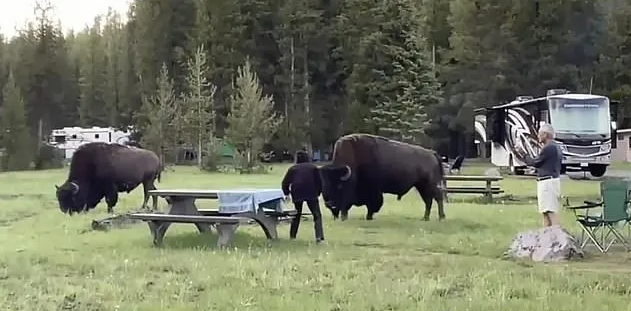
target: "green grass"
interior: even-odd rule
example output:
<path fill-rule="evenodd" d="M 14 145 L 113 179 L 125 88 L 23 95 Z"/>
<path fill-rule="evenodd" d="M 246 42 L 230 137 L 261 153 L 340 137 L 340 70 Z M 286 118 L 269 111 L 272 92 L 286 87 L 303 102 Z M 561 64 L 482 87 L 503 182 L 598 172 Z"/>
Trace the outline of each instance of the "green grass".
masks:
<path fill-rule="evenodd" d="M 91 220 L 106 217 L 104 203 L 88 214 L 70 217 L 59 212 L 54 195 L 54 184 L 64 181 L 66 170 L 42 172 L 6 173 L 0 176 L 0 310 L 69 310 L 84 311 L 117 310 L 125 311 L 232 310 L 281 311 L 460 310 L 555 310 L 631 310 L 628 300 L 631 290 L 631 257 L 626 252 L 614 250 L 605 255 L 591 255 L 581 263 L 535 264 L 502 260 L 501 256 L 517 231 L 540 227 L 540 221 L 534 203 L 478 205 L 455 200 L 446 207 L 447 221 L 438 222 L 436 208 L 429 222 L 421 222 L 422 206 L 418 194 L 412 191 L 400 201 L 388 195 L 384 207 L 373 222 L 364 221 L 365 208 L 354 208 L 347 223 L 333 222 L 329 212 L 324 210 L 327 245 L 314 245 L 312 221 L 303 222 L 298 240 L 288 241 L 288 224 L 280 225 L 281 240 L 269 244 L 259 226 L 238 228 L 234 249 L 215 249 L 216 235 L 199 235 L 193 225 L 173 225 L 165 237 L 165 246 L 160 249 L 152 246 L 147 225 L 139 224 L 130 228 L 101 232 L 88 230 Z M 192 168 L 179 168 L 163 175 L 161 187 L 225 189 L 243 187 L 277 187 L 286 167 L 280 166 L 267 175 L 226 175 L 201 173 Z M 563 181 L 563 193 L 577 203 L 597 196 L 597 181 Z M 526 198 L 535 196 L 535 181 L 523 179 L 505 179 L 501 184 L 511 195 Z M 138 190 L 121 198 L 117 212 L 139 208 L 141 197 Z M 563 213 L 564 222 L 571 231 L 578 232 L 571 215 Z M 213 201 L 201 202 L 204 207 L 213 205 Z"/>
<path fill-rule="evenodd" d="M 617 163 L 612 163 L 609 167 L 609 169 L 620 170 L 631 170 L 631 163 L 629 162 L 615 162 Z"/>

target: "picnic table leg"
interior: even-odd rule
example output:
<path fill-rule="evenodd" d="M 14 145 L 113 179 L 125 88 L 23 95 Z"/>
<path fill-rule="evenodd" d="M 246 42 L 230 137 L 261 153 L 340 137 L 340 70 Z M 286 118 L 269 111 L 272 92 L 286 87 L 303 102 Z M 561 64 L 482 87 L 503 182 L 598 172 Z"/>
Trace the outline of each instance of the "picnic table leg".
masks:
<path fill-rule="evenodd" d="M 215 225 L 215 227 L 219 235 L 217 242 L 217 247 L 222 247 L 227 246 L 231 244 L 234 236 L 234 234 L 239 225 L 237 224 L 220 224 L 220 223 Z"/>
<path fill-rule="evenodd" d="M 201 216 L 195 204 L 196 198 L 183 197 L 172 197 L 168 199 L 169 204 L 169 208 L 167 214 L 174 215 L 184 215 Z M 211 231 L 210 224 L 202 223 L 194 223 L 200 233 Z M 160 230 L 164 230 L 163 236 L 171 223 L 169 222 L 162 222 Z"/>
<path fill-rule="evenodd" d="M 158 221 L 147 221 L 153 240 L 153 244 L 156 246 L 162 246 L 163 239 L 167 229 L 168 229 L 170 223 L 166 223 Z"/>
<path fill-rule="evenodd" d="M 246 217 L 254 220 L 260 225 L 264 232 L 267 238 L 274 240 L 278 238 L 277 228 L 279 221 L 277 216 L 271 216 L 265 215 L 264 211 L 261 207 L 258 212 L 254 213 L 255 212 L 251 212 L 240 214 L 238 216 Z"/>
<path fill-rule="evenodd" d="M 155 211 L 158 209 L 158 196 L 156 195 L 151 195 L 152 201 L 152 210 Z"/>
<path fill-rule="evenodd" d="M 492 201 L 492 182 L 489 180 L 487 180 L 486 183 L 486 187 L 485 200 L 487 203 L 491 203 Z"/>

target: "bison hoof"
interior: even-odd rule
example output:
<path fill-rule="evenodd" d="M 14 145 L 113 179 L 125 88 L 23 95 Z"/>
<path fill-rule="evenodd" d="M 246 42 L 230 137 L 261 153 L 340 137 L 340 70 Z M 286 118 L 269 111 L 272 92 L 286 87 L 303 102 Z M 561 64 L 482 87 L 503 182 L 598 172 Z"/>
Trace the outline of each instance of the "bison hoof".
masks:
<path fill-rule="evenodd" d="M 445 216 L 441 216 L 440 218 L 439 216 L 439 221 L 441 221 L 445 220 Z"/>
<path fill-rule="evenodd" d="M 421 219 L 424 221 L 429 221 L 429 217 L 427 216 L 426 216 Z"/>

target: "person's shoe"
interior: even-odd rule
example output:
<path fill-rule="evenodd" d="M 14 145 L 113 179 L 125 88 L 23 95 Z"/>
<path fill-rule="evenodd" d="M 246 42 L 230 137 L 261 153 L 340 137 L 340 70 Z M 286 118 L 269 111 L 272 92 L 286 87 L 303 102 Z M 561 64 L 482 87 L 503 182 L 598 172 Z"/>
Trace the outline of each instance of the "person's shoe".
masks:
<path fill-rule="evenodd" d="M 316 239 L 316 244 L 323 244 L 325 242 L 324 238 L 320 238 Z"/>
<path fill-rule="evenodd" d="M 291 238 L 292 240 L 297 238 L 295 237 L 297 236 L 290 236 L 290 240 Z"/>

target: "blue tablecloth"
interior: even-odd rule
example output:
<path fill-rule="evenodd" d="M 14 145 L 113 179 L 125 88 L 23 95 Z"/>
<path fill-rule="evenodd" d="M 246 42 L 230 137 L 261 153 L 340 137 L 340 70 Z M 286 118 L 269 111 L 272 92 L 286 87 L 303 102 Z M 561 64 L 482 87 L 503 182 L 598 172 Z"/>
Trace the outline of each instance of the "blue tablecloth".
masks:
<path fill-rule="evenodd" d="M 217 191 L 219 203 L 219 211 L 222 212 L 234 213 L 245 212 L 256 212 L 261 208 L 272 209 L 278 212 L 283 212 L 283 192 L 279 189 L 240 189 L 238 190 L 221 190 Z"/>

